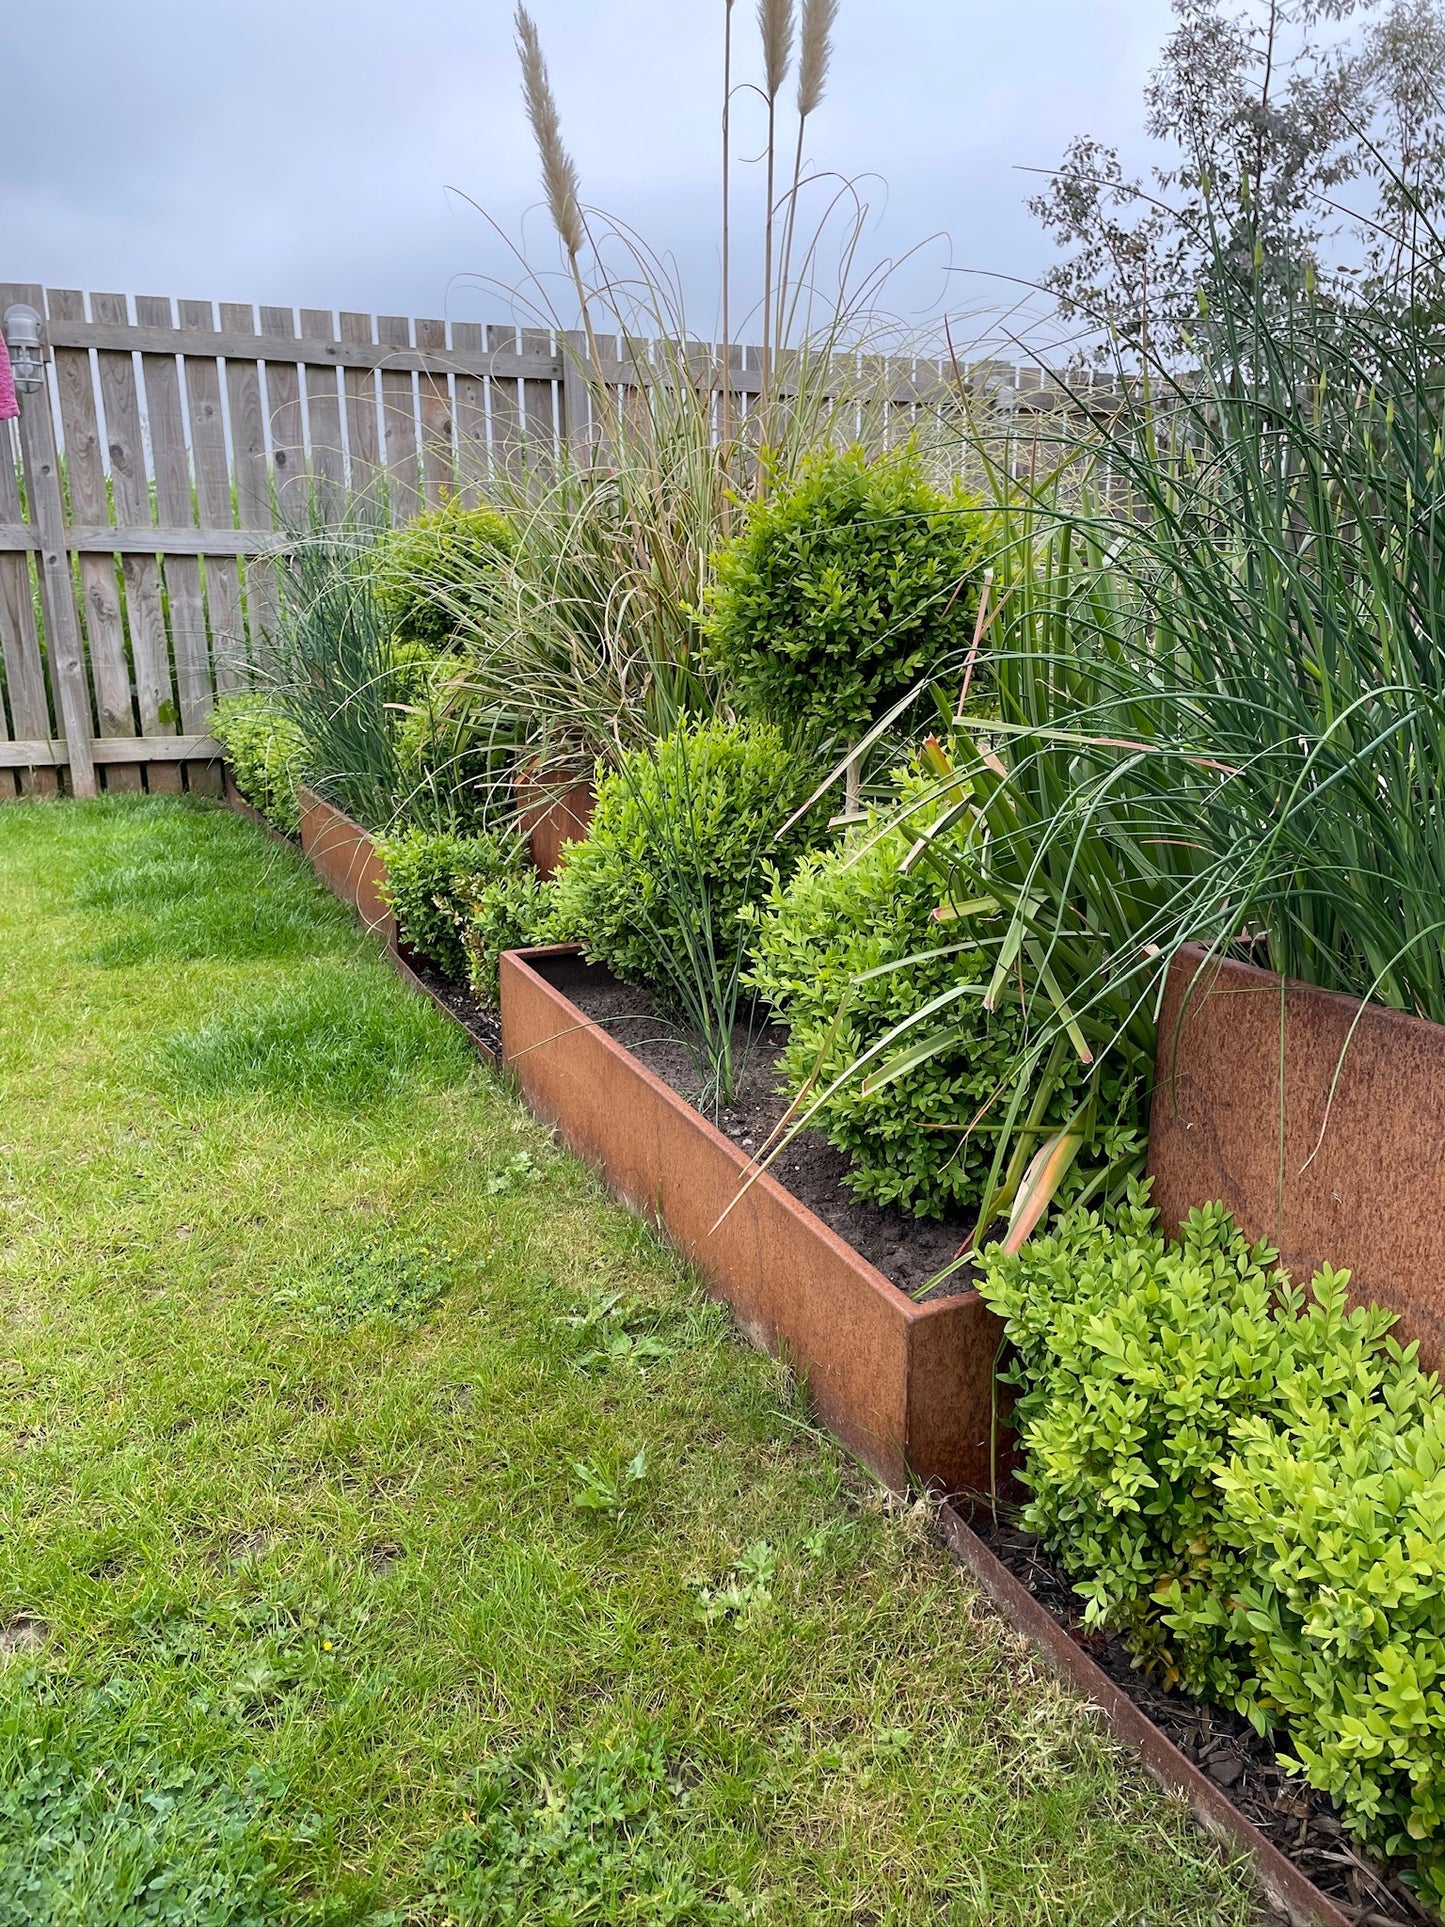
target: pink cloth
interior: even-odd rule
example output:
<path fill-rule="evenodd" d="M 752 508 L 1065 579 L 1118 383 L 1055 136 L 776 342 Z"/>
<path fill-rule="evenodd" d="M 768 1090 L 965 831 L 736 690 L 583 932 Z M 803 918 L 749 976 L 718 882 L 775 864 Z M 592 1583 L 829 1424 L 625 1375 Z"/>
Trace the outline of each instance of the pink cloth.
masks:
<path fill-rule="evenodd" d="M 0 421 L 18 418 L 19 408 L 7 346 L 0 335 Z"/>

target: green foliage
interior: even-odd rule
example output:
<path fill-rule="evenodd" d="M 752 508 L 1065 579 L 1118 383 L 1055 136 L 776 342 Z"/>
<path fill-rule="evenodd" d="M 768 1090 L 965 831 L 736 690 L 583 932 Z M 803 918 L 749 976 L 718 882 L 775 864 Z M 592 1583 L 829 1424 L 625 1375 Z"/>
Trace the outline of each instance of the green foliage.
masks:
<path fill-rule="evenodd" d="M 497 1008 L 499 961 L 504 951 L 539 946 L 559 940 L 555 884 L 529 868 L 459 891 L 467 979 L 476 995 L 491 1008 Z"/>
<path fill-rule="evenodd" d="M 414 1328 L 444 1293 L 457 1271 L 456 1255 L 415 1238 L 388 1237 L 356 1251 L 340 1252 L 305 1278 L 274 1293 L 274 1302 L 296 1308 L 311 1324 L 341 1333 L 363 1323 L 379 1323 L 402 1329 Z"/>
<path fill-rule="evenodd" d="M 440 1889 L 434 1898 L 464 1927 L 506 1927 L 507 1923 L 536 1922 L 538 1927 L 572 1927 L 584 1921 L 669 1927 L 731 1927 L 747 1917 L 735 1901 L 703 1876 L 695 1862 L 678 1857 L 673 1843 L 685 1826 L 688 1796 L 682 1779 L 670 1771 L 660 1746 L 626 1739 L 588 1751 L 579 1749 L 558 1766 L 546 1763 L 536 1748 L 520 1749 L 481 1772 L 470 1790 L 471 1824 L 448 1835 L 432 1855 L 427 1871 Z"/>
<path fill-rule="evenodd" d="M 648 750 L 627 754 L 618 770 L 600 775 L 588 837 L 566 846 L 557 883 L 557 910 L 560 927 L 624 980 L 654 990 L 670 1003 L 680 1002 L 678 978 L 690 958 L 706 956 L 722 974 L 738 967 L 745 934 L 738 913 L 761 886 L 765 858 L 786 876 L 810 839 L 810 829 L 798 825 L 778 844 L 774 836 L 809 794 L 813 774 L 776 729 L 768 725 L 717 723 L 678 728 Z"/>
<path fill-rule="evenodd" d="M 743 529 L 716 557 L 716 578 L 706 597 L 710 654 L 725 668 L 748 703 L 769 719 L 842 740 L 861 734 L 884 708 L 970 641 L 978 604 L 974 579 L 985 559 L 989 521 L 976 500 L 957 489 L 945 494 L 931 485 L 915 452 L 871 458 L 858 449 L 815 456 L 803 464 L 798 478 L 753 506 Z"/>
<path fill-rule="evenodd" d="M 0 1920 L 34 1927 L 246 1927 L 276 1920 L 279 1897 L 267 1838 L 281 1789 L 255 1768 L 240 1786 L 228 1785 L 215 1770 L 115 1749 L 114 1733 L 126 1716 L 126 1694 L 91 1693 L 85 1719 L 68 1732 L 55 1690 L 36 1680 L 37 1716 L 0 1722 Z"/>
<path fill-rule="evenodd" d="M 1382 1852 L 1418 1855 L 1426 1886 L 1445 1896 L 1445 1394 L 1389 1335 L 1390 1313 L 1347 1307 L 1347 1273 L 1322 1270 L 1306 1293 L 1279 1273 L 1267 1246 L 1250 1246 L 1218 1204 L 1192 1213 L 1176 1244 L 1159 1237 L 1140 1188 L 1112 1221 L 1079 1211 L 1014 1258 L 990 1251 L 982 1293 L 1003 1318 L 1017 1359 L 1007 1376 L 1023 1388 L 1014 1412 L 1032 1496 L 1023 1518 L 1071 1572 L 1090 1621 L 1117 1628 L 1170 1679 L 1240 1710 L 1263 1731 L 1280 1725 L 1303 1773 L 1338 1802 L 1351 1828 Z"/>
<path fill-rule="evenodd" d="M 943 889 L 936 871 L 921 864 L 905 871 L 903 862 L 918 835 L 939 818 L 940 804 L 933 802 L 898 822 L 873 811 L 839 848 L 805 855 L 789 882 L 775 878 L 765 904 L 750 912 L 753 985 L 778 1011 L 789 1031 L 781 1066 L 791 1095 L 823 1100 L 810 1120 L 852 1159 L 847 1182 L 860 1196 L 925 1217 L 981 1205 L 994 1155 L 998 1096 L 1014 1082 L 1027 1031 L 1024 1014 L 1012 998 L 990 1012 L 983 1002 L 996 958 L 980 934 L 958 942 L 958 924 L 940 925 L 934 917 Z M 863 1055 L 944 995 L 952 1001 L 933 1020 L 951 1027 L 946 1044 L 884 1081 L 846 1073 Z M 1083 1068 L 1063 1059 L 1039 1122 L 1055 1129 L 1073 1113 L 1084 1084 Z M 1107 1123 L 1078 1169 L 1081 1177 L 1099 1152 L 1112 1158 L 1134 1121 L 1123 1093 L 1111 1087 Z M 937 838 L 937 855 L 951 867 L 962 858 L 965 831 L 960 829 Z M 900 801 L 917 803 L 922 785 L 911 777 L 898 782 Z"/>
<path fill-rule="evenodd" d="M 305 763 L 305 740 L 295 720 L 275 700 L 260 694 L 237 694 L 220 698 L 209 720 L 210 731 L 223 746 L 241 795 L 279 830 L 293 836 L 299 833 L 299 812 L 295 787 L 303 778 Z"/>
<path fill-rule="evenodd" d="M 378 848 L 386 867 L 387 877 L 384 894 L 395 914 L 402 939 L 456 982 L 466 982 L 468 959 L 462 936 L 463 910 L 485 885 L 514 875 L 524 859 L 518 840 L 482 834 L 470 835 L 412 829 L 378 839 Z"/>
<path fill-rule="evenodd" d="M 461 611 L 469 606 L 477 573 L 511 554 L 515 546 L 515 529 L 507 517 L 488 507 L 468 508 L 454 495 L 440 506 L 381 536 L 373 558 L 376 600 L 397 641 L 440 655 L 453 648 Z"/>

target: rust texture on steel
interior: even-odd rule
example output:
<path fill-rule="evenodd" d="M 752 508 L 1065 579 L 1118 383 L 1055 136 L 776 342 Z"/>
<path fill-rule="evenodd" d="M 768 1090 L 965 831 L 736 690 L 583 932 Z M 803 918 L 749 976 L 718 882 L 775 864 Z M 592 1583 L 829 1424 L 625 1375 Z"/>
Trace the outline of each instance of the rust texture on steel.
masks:
<path fill-rule="evenodd" d="M 1230 1802 L 1224 1792 L 1180 1752 L 1141 1710 L 1105 1673 L 978 1537 L 958 1510 L 945 1504 L 940 1513 L 941 1530 L 954 1555 L 1011 1622 L 1061 1678 L 1098 1705 L 1119 1737 L 1137 1750 L 1155 1781 L 1184 1797 L 1197 1820 L 1212 1833 L 1251 1855 L 1265 1896 L 1296 1927 L 1348 1927 L 1352 1918 L 1330 1900 Z"/>
<path fill-rule="evenodd" d="M 366 928 L 393 942 L 395 937 L 395 921 L 382 893 L 386 871 L 370 835 L 345 814 L 303 786 L 298 789 L 301 847 L 319 876 L 333 892 L 354 906 Z"/>
<path fill-rule="evenodd" d="M 549 784 L 545 776 L 517 777 L 514 788 L 520 833 L 526 840 L 533 865 L 544 879 L 555 876 L 563 847 L 586 837 L 596 802 L 591 782 L 569 783 L 562 787 Z"/>
<path fill-rule="evenodd" d="M 1173 1232 L 1192 1206 L 1222 1200 L 1250 1237 L 1268 1239 L 1295 1280 L 1304 1281 L 1324 1263 L 1350 1268 L 1355 1302 L 1377 1302 L 1399 1314 L 1398 1336 L 1417 1339 L 1432 1366 L 1445 1355 L 1445 1027 L 1294 982 L 1237 962 L 1204 965 L 1204 952 L 1187 946 L 1172 961 L 1160 1018 L 1149 1152 L 1155 1202 L 1166 1230 Z"/>
<path fill-rule="evenodd" d="M 887 1483 L 901 1491 L 913 1480 L 929 1480 L 948 1492 L 987 1491 L 990 1477 L 991 1384 L 1000 1326 L 974 1291 L 917 1306 L 766 1172 L 733 1204 L 753 1166 L 742 1152 L 570 1001 L 566 986 L 589 968 L 568 948 L 506 954 L 501 961 L 502 1056 L 533 1108 L 629 1202 L 661 1225 L 714 1291 L 732 1305 L 748 1338 L 799 1368 L 821 1418 Z"/>

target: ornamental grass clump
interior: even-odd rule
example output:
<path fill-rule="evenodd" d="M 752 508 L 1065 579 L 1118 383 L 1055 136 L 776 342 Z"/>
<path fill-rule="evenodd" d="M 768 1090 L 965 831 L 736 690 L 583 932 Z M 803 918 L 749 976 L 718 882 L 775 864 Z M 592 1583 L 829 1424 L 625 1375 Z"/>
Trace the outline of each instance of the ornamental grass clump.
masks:
<path fill-rule="evenodd" d="M 1021 1389 L 1013 1416 L 1031 1497 L 1022 1517 L 1071 1575 L 1089 1623 L 1115 1629 L 1164 1681 L 1233 1708 L 1279 1739 L 1284 1760 L 1336 1801 L 1350 1829 L 1379 1852 L 1417 1857 L 1422 1889 L 1438 1904 L 1445 1896 L 1445 1394 L 1391 1334 L 1392 1314 L 1348 1306 L 1348 1273 L 1322 1269 L 1307 1291 L 1286 1279 L 1268 1246 L 1249 1244 L 1219 1204 L 1193 1212 L 1175 1242 L 1160 1236 L 1141 1187 L 1109 1218 L 1077 1211 L 1016 1255 L 989 1250 L 980 1291 L 1003 1319 L 1015 1359 L 1004 1376 Z"/>
<path fill-rule="evenodd" d="M 974 496 L 935 488 L 916 449 L 880 455 L 855 448 L 815 454 L 803 461 L 797 474 L 752 506 L 740 531 L 719 551 L 706 599 L 708 652 L 751 708 L 772 721 L 840 742 L 860 734 L 914 685 L 966 650 L 976 622 L 981 574 L 990 549 L 991 519 Z"/>
<path fill-rule="evenodd" d="M 766 901 L 751 913 L 751 984 L 777 1011 L 788 1031 L 781 1067 L 791 1096 L 801 1108 L 821 1096 L 809 1120 L 852 1160 L 846 1182 L 859 1196 L 927 1218 L 982 1206 L 995 1153 L 996 1118 L 1026 1045 L 1026 1017 L 1014 1000 L 990 1010 L 984 999 L 994 967 L 993 949 L 974 935 L 959 943 L 936 919 L 942 885 L 936 868 L 906 863 L 916 837 L 940 812 L 934 801 L 898 823 L 873 810 L 839 848 L 807 853 L 788 882 L 774 874 Z M 847 1077 L 849 1066 L 946 995 L 953 1027 L 947 1048 L 931 1052 L 890 1078 Z M 1054 1130 L 1074 1114 L 1086 1079 L 1081 1066 L 1070 1076 L 1066 1060 L 1036 1124 Z M 898 782 L 901 799 L 916 802 L 929 786 L 911 776 Z M 960 856 L 961 831 L 935 850 L 939 858 Z M 1087 1153 L 1075 1172 L 1075 1187 L 1090 1163 Z"/>

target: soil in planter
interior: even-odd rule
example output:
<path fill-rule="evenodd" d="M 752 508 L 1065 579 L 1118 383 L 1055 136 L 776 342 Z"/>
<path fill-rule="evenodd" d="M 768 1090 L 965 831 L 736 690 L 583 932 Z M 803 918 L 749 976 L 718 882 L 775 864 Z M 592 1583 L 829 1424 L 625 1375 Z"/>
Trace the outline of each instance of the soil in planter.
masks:
<path fill-rule="evenodd" d="M 968 1520 L 976 1534 L 1114 1683 L 1188 1759 L 1220 1787 L 1237 1810 L 1289 1858 L 1329 1898 L 1362 1927 L 1433 1921 L 1395 1871 L 1361 1851 L 1346 1833 L 1329 1799 L 1277 1765 L 1280 1738 L 1261 1738 L 1249 1723 L 1228 1709 L 1208 1706 L 1167 1690 L 1135 1666 L 1121 1639 L 1084 1627 L 1081 1600 L 1037 1539 L 1001 1514 L 996 1521 L 981 1505 Z"/>
<path fill-rule="evenodd" d="M 843 1185 L 850 1159 L 815 1131 L 801 1132 L 768 1167 L 770 1174 L 897 1286 L 925 1302 L 932 1297 L 955 1295 L 972 1287 L 973 1271 L 966 1265 L 929 1290 L 930 1281 L 951 1262 L 973 1225 L 959 1216 L 925 1221 L 880 1208 L 855 1196 Z M 546 960 L 539 966 L 548 980 L 684 1099 L 696 1103 L 700 1084 L 699 1060 L 677 1028 L 658 1016 L 651 997 L 618 981 L 604 968 L 570 957 Z M 739 1072 L 734 1102 L 710 1119 L 745 1152 L 760 1153 L 787 1107 L 778 1065 L 786 1037 L 778 1026 L 759 1023 L 755 1029 L 739 1028 L 734 1049 Z"/>
<path fill-rule="evenodd" d="M 410 970 L 455 1019 L 464 1025 L 477 1043 L 500 1061 L 501 1052 L 501 1028 L 498 1014 L 478 1000 L 469 988 L 459 985 L 431 962 L 409 947 L 398 945 L 398 953 Z"/>

